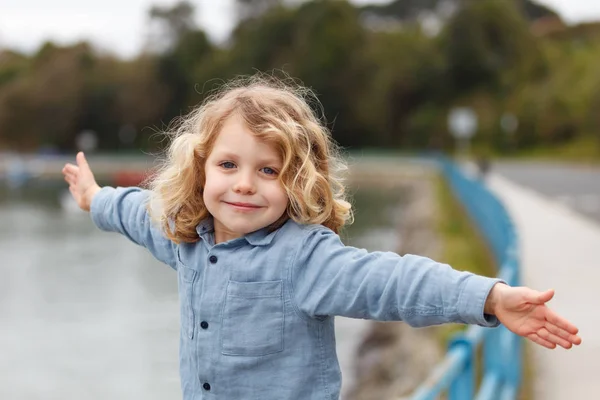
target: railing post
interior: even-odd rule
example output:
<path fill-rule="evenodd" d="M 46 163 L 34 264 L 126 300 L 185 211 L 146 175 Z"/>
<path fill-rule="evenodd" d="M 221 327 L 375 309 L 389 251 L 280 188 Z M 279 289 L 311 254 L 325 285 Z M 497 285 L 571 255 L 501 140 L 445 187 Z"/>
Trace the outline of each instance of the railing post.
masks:
<path fill-rule="evenodd" d="M 459 346 L 463 347 L 466 351 L 467 355 L 464 366 L 451 384 L 449 390 L 449 400 L 459 400 L 472 399 L 474 395 L 475 373 L 474 363 L 475 361 L 473 343 L 464 334 L 460 333 L 452 339 L 448 347 L 449 350 Z"/>
<path fill-rule="evenodd" d="M 512 388 L 515 392 L 520 387 L 522 376 L 522 339 L 518 336 L 506 330 L 505 335 L 505 339 L 508 343 L 507 344 L 508 351 L 504 359 L 504 376 L 506 380 L 506 386 Z M 521 283 L 520 281 L 518 251 L 516 243 L 507 251 L 508 255 L 506 265 L 513 270 L 513 279 L 509 284 L 513 286 L 517 286 Z"/>
<path fill-rule="evenodd" d="M 504 362 L 505 389 L 507 393 L 513 392 L 516 394 L 521 383 L 522 371 L 522 362 L 521 358 L 522 354 L 522 339 L 518 336 L 508 331 L 505 332 L 505 340 L 509 342 L 508 345 L 509 349 Z M 514 396 L 511 400 L 515 400 Z"/>
<path fill-rule="evenodd" d="M 506 329 L 503 327 L 496 328 L 493 328 L 485 337 L 483 346 L 484 374 L 491 373 L 497 374 L 498 376 L 503 377 L 503 364 L 504 350 L 501 346 L 501 341 L 502 329 Z"/>

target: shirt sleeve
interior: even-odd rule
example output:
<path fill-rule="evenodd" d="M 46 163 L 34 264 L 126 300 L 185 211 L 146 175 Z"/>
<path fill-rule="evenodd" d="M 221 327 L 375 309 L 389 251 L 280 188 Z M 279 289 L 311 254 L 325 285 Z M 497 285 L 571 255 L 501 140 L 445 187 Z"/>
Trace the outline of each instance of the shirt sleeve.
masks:
<path fill-rule="evenodd" d="M 160 229 L 153 225 L 146 208 L 149 192 L 136 187 L 116 188 L 106 186 L 94 195 L 90 208 L 92 220 L 100 230 L 121 233 L 133 242 L 147 248 L 155 258 L 177 270 L 176 255 L 176 244 L 164 236 Z"/>
<path fill-rule="evenodd" d="M 321 227 L 308 232 L 292 266 L 292 288 L 294 301 L 301 312 L 313 318 L 323 318 L 334 315 L 385 321 L 402 320 L 415 327 L 420 327 L 453 322 L 493 327 L 499 325 L 497 317 L 483 313 L 485 302 L 492 287 L 501 280 L 458 271 L 445 264 L 436 262 L 428 258 L 414 255 L 401 256 L 391 252 L 371 252 L 344 245 L 337 234 L 326 228 Z"/>

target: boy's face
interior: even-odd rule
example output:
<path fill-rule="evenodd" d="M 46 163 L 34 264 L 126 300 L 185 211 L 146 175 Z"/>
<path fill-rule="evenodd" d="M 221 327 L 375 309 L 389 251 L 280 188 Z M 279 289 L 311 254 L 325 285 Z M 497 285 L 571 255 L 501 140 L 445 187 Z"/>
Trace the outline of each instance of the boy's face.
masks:
<path fill-rule="evenodd" d="M 288 202 L 288 197 L 278 179 L 278 174 L 282 167 L 282 159 L 271 146 L 258 140 L 238 116 L 232 116 L 226 120 L 216 139 L 205 166 L 206 179 L 203 197 L 206 207 L 214 219 L 215 233 L 215 242 L 220 243 L 263 228 L 277 221 L 285 212 Z"/>

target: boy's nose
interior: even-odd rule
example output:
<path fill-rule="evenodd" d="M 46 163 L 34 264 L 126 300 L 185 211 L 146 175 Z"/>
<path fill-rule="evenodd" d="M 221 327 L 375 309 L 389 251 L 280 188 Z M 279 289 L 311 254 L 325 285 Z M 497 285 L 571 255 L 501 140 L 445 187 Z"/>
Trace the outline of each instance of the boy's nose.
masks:
<path fill-rule="evenodd" d="M 247 174 L 241 174 L 233 189 L 236 193 L 247 194 L 252 194 L 256 191 L 253 178 Z"/>

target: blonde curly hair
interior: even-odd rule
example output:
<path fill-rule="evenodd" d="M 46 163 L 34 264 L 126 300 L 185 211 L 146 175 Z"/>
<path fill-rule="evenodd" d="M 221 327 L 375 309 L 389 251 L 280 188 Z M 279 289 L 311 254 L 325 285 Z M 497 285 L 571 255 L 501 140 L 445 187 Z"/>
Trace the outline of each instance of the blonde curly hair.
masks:
<path fill-rule="evenodd" d="M 345 188 L 339 175 L 346 167 L 328 130 L 312 110 L 310 104 L 320 105 L 313 92 L 290 79 L 282 80 L 270 76 L 256 75 L 251 77 L 239 78 L 226 84 L 217 92 L 208 97 L 201 106 L 179 121 L 179 125 L 169 134 L 174 136 L 164 159 L 157 172 L 147 183 L 151 191 L 148 209 L 153 221 L 159 224 L 168 238 L 176 243 L 185 242 L 192 243 L 198 240 L 197 225 L 210 215 L 203 201 L 203 191 L 205 180 L 204 167 L 218 133 L 226 120 L 234 114 L 241 117 L 248 127 L 258 138 L 271 144 L 281 157 L 283 166 L 278 178 L 288 197 L 289 201 L 286 212 L 274 225 L 274 230 L 289 218 L 301 224 L 321 224 L 336 232 L 352 219 L 351 205 L 345 198 Z"/>

